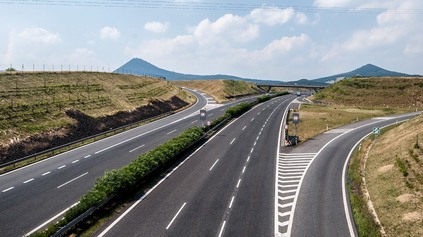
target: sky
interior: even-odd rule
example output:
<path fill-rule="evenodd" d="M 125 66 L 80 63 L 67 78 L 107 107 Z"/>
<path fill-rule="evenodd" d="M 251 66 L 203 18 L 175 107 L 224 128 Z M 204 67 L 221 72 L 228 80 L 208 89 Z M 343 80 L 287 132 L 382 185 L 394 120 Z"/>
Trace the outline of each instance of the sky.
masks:
<path fill-rule="evenodd" d="M 165 0 L 116 1 L 112 0 L 0 0 L 0 71 L 11 66 L 19 70 L 84 70 L 113 71 L 135 57 L 143 59 L 161 68 L 177 72 L 202 75 L 225 74 L 254 79 L 290 81 L 302 79 L 313 79 L 350 71 L 369 63 L 389 70 L 412 74 L 423 74 L 423 0 L 277 0 L 263 1 Z"/>

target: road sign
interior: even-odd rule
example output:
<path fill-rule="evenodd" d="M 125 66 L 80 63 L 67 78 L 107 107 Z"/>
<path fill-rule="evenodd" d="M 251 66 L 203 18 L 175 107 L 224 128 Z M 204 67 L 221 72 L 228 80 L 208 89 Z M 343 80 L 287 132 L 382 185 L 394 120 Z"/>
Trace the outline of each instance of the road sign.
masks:
<path fill-rule="evenodd" d="M 200 110 L 200 118 L 202 121 L 206 121 L 207 115 L 207 114 L 206 110 Z"/>
<path fill-rule="evenodd" d="M 379 135 L 380 133 L 380 128 L 376 127 L 372 127 L 374 128 L 372 129 L 374 134 L 375 134 Z"/>
<path fill-rule="evenodd" d="M 299 114 L 298 113 L 294 113 L 293 116 L 293 122 L 294 124 L 298 124 L 300 121 Z"/>

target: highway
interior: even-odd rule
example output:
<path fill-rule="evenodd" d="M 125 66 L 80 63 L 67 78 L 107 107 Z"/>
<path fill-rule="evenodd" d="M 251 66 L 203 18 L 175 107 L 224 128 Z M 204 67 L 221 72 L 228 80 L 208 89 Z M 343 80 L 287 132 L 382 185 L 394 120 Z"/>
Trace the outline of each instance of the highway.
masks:
<path fill-rule="evenodd" d="M 208 110 L 208 119 L 213 119 L 224 113 L 226 109 L 241 101 L 222 105 L 209 105 L 214 100 L 204 94 L 192 91 L 198 99 L 197 103 L 188 109 L 173 115 L 145 125 L 70 151 L 53 157 L 29 166 L 7 173 L 0 176 L 0 236 L 22 236 L 41 228 L 50 221 L 60 216 L 68 208 L 77 202 L 81 196 L 94 186 L 96 178 L 102 176 L 105 171 L 122 167 L 127 164 L 139 155 L 176 136 L 187 128 L 195 125 L 200 126 L 198 111 L 207 105 Z"/>
<path fill-rule="evenodd" d="M 274 99 L 257 106 L 227 126 L 212 138 L 201 148 L 188 157 L 181 165 L 165 178 L 148 193 L 130 206 L 125 212 L 97 233 L 98 236 L 272 236 L 274 232 L 274 189 L 275 171 L 279 132 L 282 118 L 290 102 L 297 97 L 290 95 Z"/>
<path fill-rule="evenodd" d="M 408 115 L 377 118 L 356 123 L 330 130 L 312 139 L 297 147 L 284 149 L 279 155 L 278 162 L 277 179 L 278 185 L 276 189 L 277 197 L 275 223 L 279 226 L 275 233 L 280 236 L 357 236 L 353 219 L 351 213 L 346 188 L 346 175 L 348 160 L 352 151 L 361 140 L 372 132 L 373 127 L 382 127 L 414 117 L 418 113 L 413 113 Z"/>

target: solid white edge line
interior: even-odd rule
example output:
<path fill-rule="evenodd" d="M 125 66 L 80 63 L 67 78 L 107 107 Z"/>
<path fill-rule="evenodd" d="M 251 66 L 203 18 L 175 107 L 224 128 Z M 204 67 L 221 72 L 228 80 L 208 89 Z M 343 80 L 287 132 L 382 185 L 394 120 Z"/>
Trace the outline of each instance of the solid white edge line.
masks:
<path fill-rule="evenodd" d="M 350 161 L 352 157 L 352 154 L 358 145 L 365 139 L 374 132 L 370 132 L 358 141 L 353 147 L 350 151 L 344 164 L 342 175 L 343 178 L 342 183 L 342 192 L 343 196 L 344 212 L 346 213 L 346 217 L 350 234 L 351 237 L 355 237 L 356 235 L 355 229 L 353 227 L 353 221 L 351 220 L 352 214 L 350 209 L 349 204 L 346 185 L 347 180 L 347 169 L 349 166 Z M 381 127 L 384 128 L 392 125 L 391 123 L 390 125 L 385 126 Z"/>
<path fill-rule="evenodd" d="M 83 174 L 65 183 L 57 187 L 57 189 L 59 189 L 68 184 L 74 181 L 75 181 L 80 178 L 88 174 L 88 172 L 87 172 Z"/>
<path fill-rule="evenodd" d="M 218 158 L 214 163 L 209 170 L 210 172 L 212 170 L 219 160 Z"/>
<path fill-rule="evenodd" d="M 166 230 L 169 229 L 172 224 L 180 213 L 186 204 L 186 201 L 181 207 L 173 218 L 170 222 L 166 228 Z"/>
<path fill-rule="evenodd" d="M 73 204 L 72 205 L 56 215 L 50 219 L 40 225 L 31 231 L 24 235 L 25 236 L 29 236 L 37 231 L 43 227 L 48 224 L 62 215 L 67 211 L 78 204 L 79 202 Z"/>

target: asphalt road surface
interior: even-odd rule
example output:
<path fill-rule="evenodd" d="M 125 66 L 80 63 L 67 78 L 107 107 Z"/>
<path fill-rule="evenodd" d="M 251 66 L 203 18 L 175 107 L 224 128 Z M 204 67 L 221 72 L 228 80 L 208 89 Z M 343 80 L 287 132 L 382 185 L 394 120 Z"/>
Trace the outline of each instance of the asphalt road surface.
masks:
<path fill-rule="evenodd" d="M 148 195 L 142 197 L 112 222 L 99 232 L 97 236 L 247 236 L 274 236 L 274 192 L 275 170 L 280 123 L 287 107 L 295 97 L 291 95 L 277 98 L 259 105 L 254 108 L 227 126 L 211 139 L 200 149 L 195 152 L 180 166 L 159 183 Z"/>
<path fill-rule="evenodd" d="M 275 234 L 282 236 L 357 236 L 353 219 L 351 213 L 346 188 L 346 170 L 350 153 L 361 140 L 372 132 L 373 127 L 382 127 L 414 117 L 416 113 L 403 116 L 397 116 L 377 118 L 352 124 L 339 128 L 330 130 L 297 147 L 285 149 L 279 154 L 277 176 L 276 201 L 276 218 L 275 222 L 278 227 Z"/>
<path fill-rule="evenodd" d="M 64 211 L 76 203 L 82 195 L 92 188 L 97 177 L 102 176 L 105 171 L 119 168 L 129 163 L 139 155 L 148 151 L 175 136 L 189 127 L 201 125 L 198 114 L 200 109 L 208 107 L 208 118 L 212 119 L 224 113 L 226 109 L 239 101 L 223 105 L 216 105 L 211 97 L 196 91 L 192 91 L 198 99 L 197 103 L 188 109 L 168 117 L 96 142 L 53 157 L 29 166 L 4 174 L 0 176 L 0 236 L 22 236 L 41 228 L 50 221 L 62 215 Z"/>

